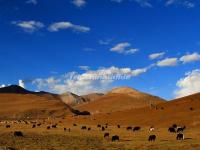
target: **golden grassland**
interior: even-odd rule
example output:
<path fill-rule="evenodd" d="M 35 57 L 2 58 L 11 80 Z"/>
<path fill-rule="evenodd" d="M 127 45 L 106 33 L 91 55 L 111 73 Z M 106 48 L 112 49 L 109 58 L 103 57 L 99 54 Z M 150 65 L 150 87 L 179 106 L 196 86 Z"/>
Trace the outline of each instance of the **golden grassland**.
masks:
<path fill-rule="evenodd" d="M 48 130 L 46 128 L 48 124 L 43 124 L 39 127 L 33 128 L 31 124 L 15 124 L 11 125 L 11 128 L 5 128 L 5 124 L 0 125 L 0 150 L 3 150 L 7 147 L 11 147 L 17 150 L 141 150 L 139 149 L 146 150 L 200 150 L 200 128 L 187 128 L 185 131 L 185 140 L 181 141 L 176 141 L 176 134 L 167 132 L 167 128 L 155 128 L 155 130 L 149 134 L 148 127 L 142 127 L 141 131 L 135 132 L 126 130 L 126 126 L 121 126 L 121 128 L 117 128 L 117 126 L 110 126 L 104 131 L 102 131 L 94 125 L 87 125 L 87 127 L 91 127 L 91 131 L 81 130 L 81 124 L 78 124 L 78 126 L 72 126 L 72 123 L 59 123 L 57 128 Z M 148 142 L 148 137 L 150 134 L 154 134 L 158 137 L 155 142 Z M 13 131 L 23 131 L 24 137 L 13 137 Z M 111 135 L 119 135 L 121 141 L 117 142 L 111 142 Z M 105 132 L 110 132 L 110 139 L 104 139 L 103 137 Z M 71 129 L 71 132 L 65 131 L 62 129 L 65 127 Z"/>

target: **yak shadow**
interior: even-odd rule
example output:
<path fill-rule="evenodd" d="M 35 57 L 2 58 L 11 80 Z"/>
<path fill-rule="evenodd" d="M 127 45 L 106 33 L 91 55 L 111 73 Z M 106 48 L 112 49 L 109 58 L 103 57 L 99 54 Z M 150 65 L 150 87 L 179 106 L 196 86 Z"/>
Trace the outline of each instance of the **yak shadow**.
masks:
<path fill-rule="evenodd" d="M 125 139 L 127 140 L 123 139 L 125 140 L 121 140 L 126 142 L 130 141 L 134 141 L 132 140 L 131 140 Z"/>
<path fill-rule="evenodd" d="M 193 138 L 186 138 L 183 140 L 191 140 Z"/>

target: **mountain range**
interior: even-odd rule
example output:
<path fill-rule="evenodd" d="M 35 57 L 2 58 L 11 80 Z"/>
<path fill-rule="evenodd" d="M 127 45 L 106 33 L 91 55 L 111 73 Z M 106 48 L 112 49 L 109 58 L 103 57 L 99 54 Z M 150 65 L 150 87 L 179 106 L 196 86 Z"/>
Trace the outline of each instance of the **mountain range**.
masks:
<path fill-rule="evenodd" d="M 200 126 L 200 104 L 200 93 L 198 93 L 185 97 L 169 101 L 167 101 L 159 97 L 151 95 L 147 93 L 141 92 L 132 88 L 128 87 L 121 87 L 115 88 L 103 94 L 101 93 L 93 93 L 86 95 L 80 96 L 70 92 L 67 92 L 63 94 L 56 94 L 42 91 L 40 92 L 35 92 L 29 91 L 19 86 L 15 85 L 11 85 L 11 86 L 0 88 L 0 119 L 32 118 L 64 117 L 71 116 L 72 114 L 79 115 L 89 115 L 88 119 L 79 118 L 79 123 L 98 123 L 109 122 L 110 124 L 114 123 L 129 124 L 139 124 L 152 125 L 150 124 L 166 125 L 176 122 L 193 126 Z M 93 121 L 90 120 L 93 118 Z"/>

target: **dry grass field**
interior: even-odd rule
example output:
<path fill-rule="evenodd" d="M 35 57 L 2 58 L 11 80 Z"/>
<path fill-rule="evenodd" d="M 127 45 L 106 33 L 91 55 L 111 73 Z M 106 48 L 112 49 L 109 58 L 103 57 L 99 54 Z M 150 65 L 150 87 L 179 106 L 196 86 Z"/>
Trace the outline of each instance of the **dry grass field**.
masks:
<path fill-rule="evenodd" d="M 48 130 L 46 128 L 48 124 L 43 124 L 39 127 L 33 128 L 31 124 L 15 124 L 10 127 L 12 128 L 5 128 L 5 124 L 0 126 L 0 150 L 9 149 L 9 147 L 18 150 L 91 150 L 136 150 L 140 149 L 149 150 L 200 150 L 200 128 L 187 128 L 185 131 L 185 140 L 181 141 L 176 141 L 176 133 L 169 133 L 166 128 L 155 128 L 155 130 L 149 134 L 148 127 L 142 127 L 141 131 L 134 132 L 132 131 L 127 131 L 126 128 L 128 126 L 121 126 L 121 128 L 117 128 L 117 126 L 109 126 L 105 131 L 101 131 L 96 125 L 86 125 L 87 127 L 91 127 L 91 131 L 85 130 L 81 130 L 81 124 L 77 124 L 77 126 L 73 126 L 72 123 L 65 123 L 68 121 L 63 119 L 63 123 L 59 123 L 57 128 Z M 154 134 L 158 137 L 155 142 L 148 142 L 148 137 L 150 134 Z M 119 135 L 121 141 L 117 142 L 111 142 L 111 135 Z M 13 131 L 22 131 L 24 135 L 23 137 L 14 137 Z M 110 139 L 104 139 L 103 137 L 105 132 L 110 132 Z M 64 131 L 64 127 L 72 129 L 69 131 Z"/>

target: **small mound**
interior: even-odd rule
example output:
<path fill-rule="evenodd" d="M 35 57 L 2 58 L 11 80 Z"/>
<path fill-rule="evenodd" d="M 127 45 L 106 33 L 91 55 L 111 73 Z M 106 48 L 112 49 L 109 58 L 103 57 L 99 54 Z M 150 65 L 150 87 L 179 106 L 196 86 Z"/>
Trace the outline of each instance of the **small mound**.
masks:
<path fill-rule="evenodd" d="M 118 87 L 113 89 L 109 92 L 107 93 L 112 93 L 125 94 L 140 94 L 142 93 L 132 88 L 128 87 Z"/>
<path fill-rule="evenodd" d="M 70 92 L 67 92 L 62 94 L 61 93 L 60 98 L 62 101 L 63 102 L 66 104 L 73 105 L 79 104 L 87 101 L 88 100 L 84 98 L 75 94 Z"/>
<path fill-rule="evenodd" d="M 11 85 L 9 86 L 0 88 L 0 93 L 7 93 L 22 94 L 30 94 L 35 93 L 30 91 L 29 91 L 17 85 Z"/>

